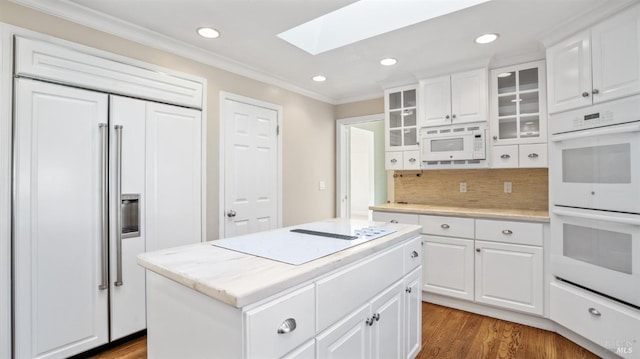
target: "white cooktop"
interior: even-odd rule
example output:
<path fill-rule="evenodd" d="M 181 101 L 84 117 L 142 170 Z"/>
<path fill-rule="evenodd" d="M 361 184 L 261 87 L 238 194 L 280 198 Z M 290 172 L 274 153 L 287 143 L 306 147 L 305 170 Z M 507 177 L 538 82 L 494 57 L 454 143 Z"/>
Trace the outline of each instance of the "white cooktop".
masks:
<path fill-rule="evenodd" d="M 375 226 L 382 223 L 350 220 L 352 221 L 337 221 L 317 222 L 294 227 L 257 233 L 214 241 L 212 245 L 248 254 L 294 265 L 299 265 L 343 250 L 395 232 L 394 228 Z M 349 239 L 335 238 L 325 236 L 335 234 L 342 237 L 349 237 Z M 294 232 L 299 229 L 306 233 Z M 320 232 L 326 235 L 321 235 L 313 232 Z"/>

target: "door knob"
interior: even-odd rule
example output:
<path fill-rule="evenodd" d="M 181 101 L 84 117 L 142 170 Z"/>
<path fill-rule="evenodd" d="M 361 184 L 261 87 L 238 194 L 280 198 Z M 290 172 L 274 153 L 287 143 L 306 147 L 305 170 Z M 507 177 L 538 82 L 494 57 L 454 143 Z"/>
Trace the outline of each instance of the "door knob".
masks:
<path fill-rule="evenodd" d="M 236 212 L 233 210 L 229 210 L 226 215 L 227 215 L 227 217 L 231 218 L 236 216 Z"/>

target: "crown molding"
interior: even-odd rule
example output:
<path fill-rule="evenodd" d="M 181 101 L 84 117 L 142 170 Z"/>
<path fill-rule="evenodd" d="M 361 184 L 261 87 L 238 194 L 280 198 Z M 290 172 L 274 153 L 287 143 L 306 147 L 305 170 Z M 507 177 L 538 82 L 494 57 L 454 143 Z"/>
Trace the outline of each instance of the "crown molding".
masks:
<path fill-rule="evenodd" d="M 576 13 L 565 21 L 560 25 L 549 29 L 538 36 L 538 39 L 543 46 L 547 48 L 558 43 L 564 39 L 601 21 L 634 5 L 640 3 L 640 0 L 618 0 L 614 1 L 610 1 L 604 4 L 599 4 L 585 9 L 584 11 Z"/>
<path fill-rule="evenodd" d="M 40 12 L 60 18 L 113 35 L 147 46 L 164 51 L 261 82 L 282 88 L 313 99 L 334 105 L 338 103 L 337 100 L 297 86 L 283 79 L 272 76 L 247 65 L 159 33 L 99 12 L 66 0 L 9 0 L 10 2 L 36 10 Z"/>

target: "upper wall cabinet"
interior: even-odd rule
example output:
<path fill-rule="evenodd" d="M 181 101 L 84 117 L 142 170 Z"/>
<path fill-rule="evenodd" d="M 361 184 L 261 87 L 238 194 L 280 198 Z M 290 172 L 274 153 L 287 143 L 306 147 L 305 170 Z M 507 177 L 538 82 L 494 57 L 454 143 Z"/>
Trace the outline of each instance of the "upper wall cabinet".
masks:
<path fill-rule="evenodd" d="M 427 127 L 474 122 L 487 121 L 487 116 L 488 99 L 487 72 L 485 68 L 476 70 L 429 79 L 421 80 L 419 85 L 420 95 L 421 127 Z"/>
<path fill-rule="evenodd" d="M 640 6 L 635 6 L 587 30 L 577 34 L 547 49 L 547 59 L 549 87 L 548 99 L 549 113 L 564 111 L 634 94 L 640 92 Z"/>
<path fill-rule="evenodd" d="M 401 170 L 420 169 L 420 164 L 418 146 L 417 103 L 417 85 L 396 88 L 385 90 L 385 141 L 386 147 L 385 166 L 386 170 Z"/>

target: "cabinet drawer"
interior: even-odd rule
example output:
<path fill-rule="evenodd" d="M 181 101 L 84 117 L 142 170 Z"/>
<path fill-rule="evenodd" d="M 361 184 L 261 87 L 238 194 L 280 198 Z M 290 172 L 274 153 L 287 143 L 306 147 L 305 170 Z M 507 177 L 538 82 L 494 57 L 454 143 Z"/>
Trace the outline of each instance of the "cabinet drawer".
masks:
<path fill-rule="evenodd" d="M 403 246 L 404 266 L 404 274 L 408 273 L 415 268 L 422 264 L 422 238 L 416 238 Z"/>
<path fill-rule="evenodd" d="M 540 246 L 543 244 L 543 225 L 539 223 L 516 222 L 510 221 L 482 220 L 478 219 L 476 222 L 475 234 L 476 232 L 476 239 L 480 239 L 489 241 Z"/>
<path fill-rule="evenodd" d="M 389 151 L 385 152 L 385 169 L 388 170 L 402 170 L 403 168 L 403 152 L 401 151 Z"/>
<path fill-rule="evenodd" d="M 419 170 L 420 168 L 420 157 L 419 159 L 420 154 L 419 151 L 404 151 L 403 156 L 403 169 L 406 170 Z"/>
<path fill-rule="evenodd" d="M 492 162 L 491 166 L 494 168 L 518 168 L 518 145 L 509 145 L 507 146 L 494 146 L 492 150 Z"/>
<path fill-rule="evenodd" d="M 398 213 L 390 212 L 386 212 L 374 211 L 372 217 L 373 221 L 392 223 L 413 224 L 417 225 L 420 223 L 419 219 L 419 215 L 415 214 Z"/>
<path fill-rule="evenodd" d="M 395 282 L 403 277 L 403 247 L 399 246 L 372 258 L 359 263 L 321 279 L 316 282 L 318 319 L 318 331 L 321 331 L 345 316 Z"/>
<path fill-rule="evenodd" d="M 457 237 L 474 238 L 474 218 L 468 218 L 450 217 L 442 216 L 434 216 L 420 215 L 420 224 L 423 228 L 423 233 L 433 235 Z"/>
<path fill-rule="evenodd" d="M 315 317 L 315 291 L 314 285 L 310 285 L 263 305 L 250 310 L 245 313 L 245 320 L 247 331 L 247 357 L 280 357 L 300 345 L 314 336 L 316 326 Z M 295 328 L 287 333 L 278 333 L 278 329 L 290 318 L 295 321 Z"/>
<path fill-rule="evenodd" d="M 550 283 L 550 319 L 575 332 L 601 346 L 625 358 L 638 358 L 638 353 L 640 349 L 640 313 L 624 306 L 586 291 L 560 283 Z"/>
<path fill-rule="evenodd" d="M 547 154 L 547 143 L 541 144 L 526 144 L 520 145 L 519 152 L 519 164 L 521 168 L 531 168 L 542 167 L 540 168 L 548 167 Z"/>

